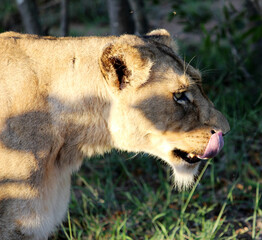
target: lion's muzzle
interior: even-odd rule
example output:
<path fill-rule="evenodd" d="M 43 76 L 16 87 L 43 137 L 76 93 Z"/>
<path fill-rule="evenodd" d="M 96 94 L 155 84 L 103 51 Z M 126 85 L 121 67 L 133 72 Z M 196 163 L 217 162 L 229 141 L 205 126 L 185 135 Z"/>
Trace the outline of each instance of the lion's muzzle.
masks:
<path fill-rule="evenodd" d="M 204 159 L 212 158 L 218 154 L 220 152 L 224 145 L 224 141 L 223 139 L 222 132 L 220 131 L 215 133 L 210 137 L 210 138 L 209 142 L 207 146 L 203 155 L 197 157 Z"/>

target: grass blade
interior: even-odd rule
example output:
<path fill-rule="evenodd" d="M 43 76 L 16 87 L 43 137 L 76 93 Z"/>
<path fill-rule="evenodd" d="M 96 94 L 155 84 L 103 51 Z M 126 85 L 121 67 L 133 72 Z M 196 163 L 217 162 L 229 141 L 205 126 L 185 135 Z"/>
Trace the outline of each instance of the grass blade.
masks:
<path fill-rule="evenodd" d="M 206 163 L 200 174 L 189 195 L 186 202 L 183 206 L 180 214 L 180 217 L 177 222 L 175 229 L 173 231 L 172 236 L 175 236 L 176 233 L 179 228 L 179 226 L 181 223 L 181 222 L 183 219 L 184 214 L 191 199 L 201 179 L 212 159 L 209 159 Z"/>
<path fill-rule="evenodd" d="M 182 218 L 184 214 L 191 199 L 199 183 L 202 178 L 202 177 L 206 170 L 212 159 L 209 159 L 202 170 L 197 180 L 192 189 L 193 190 L 191 190 L 186 202 L 183 207 L 181 212 L 181 216 Z"/>
<path fill-rule="evenodd" d="M 256 196 L 254 210 L 253 217 L 252 232 L 252 239 L 255 239 L 256 227 L 256 218 L 258 206 L 259 198 L 259 184 L 257 181 L 256 192 Z"/>
<path fill-rule="evenodd" d="M 63 224 L 61 224 L 62 229 L 65 235 L 68 240 L 71 240 L 68 234 L 67 233 L 67 232 Z"/>
<path fill-rule="evenodd" d="M 71 221 L 70 217 L 70 213 L 68 210 L 68 222 L 69 228 L 70 240 L 73 240 L 72 234 Z"/>
<path fill-rule="evenodd" d="M 210 239 L 212 239 L 215 234 L 215 230 L 216 231 L 222 216 L 224 212 L 226 206 L 228 202 L 228 199 L 230 199 L 232 195 L 232 193 L 238 181 L 236 181 L 231 188 L 223 205 L 220 211 L 215 223 L 211 232 L 211 236 Z"/>

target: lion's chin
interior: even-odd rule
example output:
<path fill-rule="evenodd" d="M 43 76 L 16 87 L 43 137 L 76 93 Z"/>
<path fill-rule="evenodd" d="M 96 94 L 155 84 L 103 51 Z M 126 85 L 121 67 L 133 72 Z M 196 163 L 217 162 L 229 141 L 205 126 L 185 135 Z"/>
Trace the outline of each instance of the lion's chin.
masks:
<path fill-rule="evenodd" d="M 196 180 L 199 173 L 199 167 L 201 162 L 198 162 L 190 165 L 184 162 L 180 163 L 173 164 L 171 165 L 173 173 L 172 175 L 174 182 L 174 186 L 179 190 L 186 190 L 192 188 Z"/>

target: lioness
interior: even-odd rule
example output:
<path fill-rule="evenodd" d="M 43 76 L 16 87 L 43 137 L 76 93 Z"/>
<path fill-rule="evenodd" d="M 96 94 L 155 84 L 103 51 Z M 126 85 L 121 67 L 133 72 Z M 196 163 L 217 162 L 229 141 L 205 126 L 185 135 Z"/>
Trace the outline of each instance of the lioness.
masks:
<path fill-rule="evenodd" d="M 70 194 L 70 177 L 73 171 L 77 171 L 82 162 L 83 155 L 90 156 L 103 153 L 113 148 L 135 152 L 146 152 L 164 160 L 172 167 L 176 184 L 181 189 L 192 185 L 197 174 L 201 159 L 212 158 L 223 148 L 223 135 L 229 131 L 229 124 L 225 118 L 214 106 L 202 91 L 200 72 L 189 65 L 183 62 L 177 54 L 169 33 L 164 30 L 155 30 L 143 37 L 131 35 L 123 35 L 119 37 L 93 37 L 65 38 L 41 37 L 10 32 L 0 34 L 0 188 L 0 235 L 2 240 L 11 240 L 26 239 L 45 240 L 62 220 L 66 212 Z"/>

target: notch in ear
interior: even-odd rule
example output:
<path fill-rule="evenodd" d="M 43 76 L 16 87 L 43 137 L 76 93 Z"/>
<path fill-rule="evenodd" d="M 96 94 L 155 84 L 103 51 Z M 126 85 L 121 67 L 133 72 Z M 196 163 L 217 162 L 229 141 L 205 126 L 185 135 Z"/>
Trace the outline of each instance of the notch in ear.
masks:
<path fill-rule="evenodd" d="M 139 50 L 139 48 L 126 44 L 122 42 L 122 43 L 109 44 L 103 51 L 102 55 L 99 61 L 101 71 L 109 86 L 116 90 L 122 90 L 126 88 L 133 87 L 140 85 L 148 79 L 149 75 L 150 69 L 152 65 L 149 59 L 145 58 L 146 54 L 143 55 L 142 51 Z"/>

